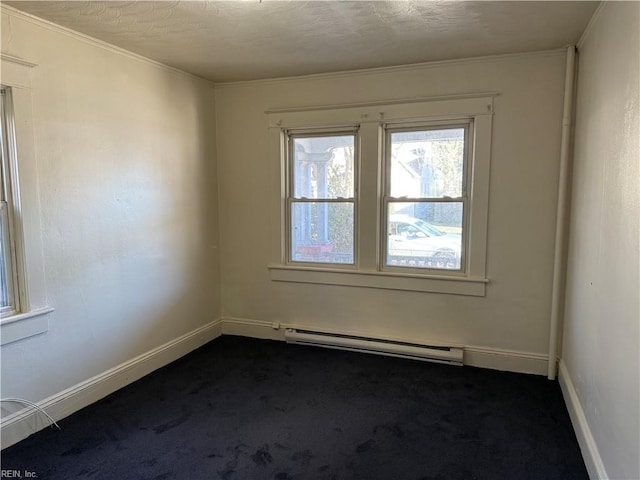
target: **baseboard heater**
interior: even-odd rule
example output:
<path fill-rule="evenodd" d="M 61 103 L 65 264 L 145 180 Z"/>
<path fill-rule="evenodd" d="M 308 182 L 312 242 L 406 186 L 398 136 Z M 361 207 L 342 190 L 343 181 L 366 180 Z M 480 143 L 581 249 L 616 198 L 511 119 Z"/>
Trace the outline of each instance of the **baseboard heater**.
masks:
<path fill-rule="evenodd" d="M 463 349 L 458 347 L 440 346 L 433 346 L 348 335 L 293 329 L 286 329 L 285 334 L 286 343 L 317 346 L 336 349 L 384 355 L 396 357 L 456 365 L 462 366 L 463 362 Z"/>

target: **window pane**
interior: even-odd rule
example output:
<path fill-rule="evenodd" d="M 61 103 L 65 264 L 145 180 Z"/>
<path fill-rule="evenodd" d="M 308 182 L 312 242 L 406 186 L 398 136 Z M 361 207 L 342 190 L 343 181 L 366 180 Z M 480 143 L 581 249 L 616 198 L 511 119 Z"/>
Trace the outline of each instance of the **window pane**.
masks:
<path fill-rule="evenodd" d="M 387 253 L 386 266 L 456 270 L 461 270 L 463 211 L 463 202 L 429 202 L 411 203 L 391 202 L 388 207 L 387 234 Z"/>
<path fill-rule="evenodd" d="M 297 198 L 354 198 L 354 135 L 341 135 L 339 136 L 328 136 L 294 137 L 293 144 L 293 196 Z"/>
<path fill-rule="evenodd" d="M 395 132 L 391 133 L 390 148 L 391 159 L 390 172 L 390 196 L 395 197 L 424 198 L 463 197 L 464 159 L 464 142 L 465 129 L 458 127 L 442 129 Z"/>
<path fill-rule="evenodd" d="M 354 264 L 354 204 L 349 202 L 293 202 L 292 207 L 291 250 L 291 260 L 299 262 L 312 262 L 346 264 Z"/>

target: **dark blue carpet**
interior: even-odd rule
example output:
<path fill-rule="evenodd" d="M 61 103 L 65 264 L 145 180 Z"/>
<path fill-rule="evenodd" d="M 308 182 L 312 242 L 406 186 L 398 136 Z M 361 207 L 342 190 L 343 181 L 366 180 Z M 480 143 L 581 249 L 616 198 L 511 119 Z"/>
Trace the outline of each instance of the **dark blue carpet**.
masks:
<path fill-rule="evenodd" d="M 62 431 L 47 429 L 2 452 L 2 469 L 30 470 L 42 480 L 101 479 L 225 479 L 355 479 L 372 480 L 465 479 L 552 480 L 589 479 L 557 382 L 540 377 L 422 362 L 235 337 L 222 337 L 164 368 L 59 422 Z"/>

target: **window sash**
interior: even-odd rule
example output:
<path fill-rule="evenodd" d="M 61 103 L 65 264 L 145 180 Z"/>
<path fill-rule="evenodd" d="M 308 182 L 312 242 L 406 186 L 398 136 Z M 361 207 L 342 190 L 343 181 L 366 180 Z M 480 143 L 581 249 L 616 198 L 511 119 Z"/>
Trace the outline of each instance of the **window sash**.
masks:
<path fill-rule="evenodd" d="M 391 135 L 395 133 L 412 132 L 432 131 L 456 129 L 464 129 L 464 135 L 463 172 L 461 189 L 462 193 L 461 198 L 467 198 L 467 186 L 471 184 L 470 171 L 468 167 L 470 146 L 470 139 L 472 135 L 473 121 L 471 118 L 464 122 L 460 122 L 460 120 L 448 121 L 429 122 L 398 126 L 394 124 L 387 124 L 383 126 L 384 130 L 384 197 L 403 199 L 407 199 L 407 197 L 391 197 L 391 170 L 392 146 Z M 414 197 L 415 200 L 423 200 L 438 201 L 442 200 L 446 201 L 455 199 L 452 197 Z"/>
<path fill-rule="evenodd" d="M 287 136 L 287 164 L 288 178 L 287 182 L 288 190 L 288 197 L 300 200 L 310 199 L 311 200 L 327 200 L 354 199 L 356 194 L 357 182 L 356 183 L 357 173 L 357 129 L 351 129 L 347 130 L 341 129 L 326 129 L 328 130 L 305 132 L 300 131 L 290 132 L 284 132 Z M 323 138 L 330 137 L 353 137 L 354 158 L 353 161 L 353 182 L 352 189 L 354 196 L 342 197 L 339 196 L 335 197 L 307 197 L 296 195 L 295 174 L 296 169 L 295 162 L 295 144 L 296 140 L 304 139 Z"/>
<path fill-rule="evenodd" d="M 288 210 L 292 220 L 296 217 L 295 207 L 306 205 L 310 206 L 315 205 L 318 220 L 321 216 L 321 210 L 327 217 L 327 224 L 321 229 L 316 225 L 317 233 L 328 238 L 333 233 L 329 225 L 331 213 L 331 206 L 345 205 L 351 207 L 347 211 L 351 219 L 351 227 L 346 240 L 351 247 L 345 251 L 340 249 L 339 241 L 337 245 L 332 242 L 323 242 L 321 238 L 317 243 L 306 243 L 295 245 L 294 238 L 294 228 L 312 229 L 308 226 L 293 225 L 289 236 L 289 242 L 290 262 L 297 265 L 306 263 L 312 265 L 328 265 L 340 267 L 354 267 L 356 263 L 355 222 L 354 214 L 355 208 L 355 201 L 336 200 L 304 201 L 290 200 Z M 331 258 L 331 261 L 322 261 L 321 257 Z M 318 256 L 318 259 L 313 259 L 314 254 Z"/>
<path fill-rule="evenodd" d="M 468 207 L 468 202 L 466 198 L 454 200 L 441 200 L 437 201 L 425 200 L 414 200 L 410 202 L 405 199 L 395 200 L 388 198 L 384 205 L 384 220 L 382 225 L 383 243 L 383 249 L 381 259 L 382 271 L 386 270 L 398 272 L 404 271 L 408 273 L 427 272 L 451 275 L 462 275 L 466 273 L 466 261 L 468 249 L 465 247 L 467 240 L 467 233 L 466 222 Z M 390 221 L 389 212 L 389 205 L 392 203 L 406 203 L 430 205 L 435 204 L 443 204 L 460 205 L 462 210 L 462 218 L 460 252 L 459 256 L 460 268 L 453 268 L 434 266 L 421 266 L 425 263 L 437 263 L 435 259 L 431 259 L 426 256 L 423 251 L 421 256 L 417 256 L 414 260 L 421 260 L 417 266 L 398 266 L 389 264 L 387 260 L 395 255 L 390 255 L 389 239 L 390 235 L 388 229 Z"/>

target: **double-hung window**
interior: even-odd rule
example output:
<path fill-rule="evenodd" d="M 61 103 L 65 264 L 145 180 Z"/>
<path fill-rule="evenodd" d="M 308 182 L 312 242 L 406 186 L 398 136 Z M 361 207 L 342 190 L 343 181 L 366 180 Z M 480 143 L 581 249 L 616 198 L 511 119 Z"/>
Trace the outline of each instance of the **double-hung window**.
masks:
<path fill-rule="evenodd" d="M 436 123 L 429 125 L 391 127 L 385 129 L 385 167 L 386 173 L 384 207 L 386 233 L 383 237 L 385 253 L 383 264 L 385 268 L 401 268 L 463 272 L 465 268 L 465 251 L 466 217 L 468 213 L 466 188 L 468 143 L 470 123 L 446 125 Z"/>
<path fill-rule="evenodd" d="M 494 94 L 485 94 L 379 103 L 268 111 L 271 143 L 274 190 L 282 193 L 273 205 L 274 226 L 270 272 L 272 280 L 484 296 L 486 282 L 486 256 L 491 130 Z"/>
<path fill-rule="evenodd" d="M 357 205 L 355 179 L 355 157 L 357 130 L 315 133 L 290 131 L 286 133 L 288 148 L 288 189 L 287 199 L 288 251 L 287 257 L 290 262 L 354 265 L 355 259 L 354 250 L 355 222 Z"/>

